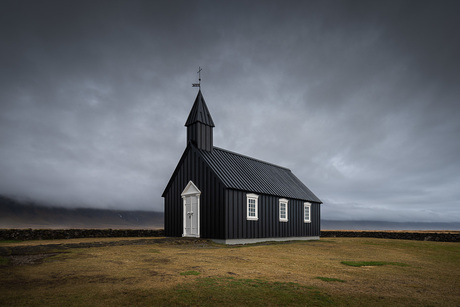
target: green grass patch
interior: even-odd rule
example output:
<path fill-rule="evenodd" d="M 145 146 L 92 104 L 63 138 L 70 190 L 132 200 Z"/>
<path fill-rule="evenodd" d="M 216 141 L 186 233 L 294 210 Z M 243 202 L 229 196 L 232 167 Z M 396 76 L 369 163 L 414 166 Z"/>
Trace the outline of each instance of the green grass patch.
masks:
<path fill-rule="evenodd" d="M 321 277 L 316 277 L 316 279 L 319 279 L 326 282 L 342 282 L 342 283 L 346 281 L 344 280 L 342 280 L 337 278 Z"/>
<path fill-rule="evenodd" d="M 236 305 L 253 306 L 280 305 L 309 305 L 318 306 L 329 305 L 333 303 L 329 296 L 312 287 L 303 286 L 297 283 L 289 282 L 273 282 L 257 279 L 237 279 L 230 277 L 208 277 L 196 279 L 192 282 L 178 285 L 173 290 L 171 305 L 177 305 L 200 306 L 205 305 L 212 306 L 221 305 L 232 306 Z"/>
<path fill-rule="evenodd" d="M 200 275 L 200 272 L 195 271 L 191 270 L 193 271 L 188 271 L 182 272 L 179 274 L 185 276 L 190 275 Z"/>
<path fill-rule="evenodd" d="M 7 265 L 9 263 L 9 259 L 5 258 L 1 256 L 0 257 L 0 265 Z"/>
<path fill-rule="evenodd" d="M 17 243 L 22 242 L 24 241 L 18 240 L 0 240 L 0 244 L 3 243 Z"/>
<path fill-rule="evenodd" d="M 342 261 L 341 263 L 348 266 L 358 267 L 369 266 L 382 266 L 387 265 L 404 266 L 408 266 L 407 264 L 398 262 L 394 262 L 376 261 Z"/>

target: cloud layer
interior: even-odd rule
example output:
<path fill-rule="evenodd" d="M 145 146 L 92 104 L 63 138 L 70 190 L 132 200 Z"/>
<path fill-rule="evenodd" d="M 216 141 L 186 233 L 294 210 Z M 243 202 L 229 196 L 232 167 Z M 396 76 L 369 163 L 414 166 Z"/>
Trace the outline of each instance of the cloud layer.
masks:
<path fill-rule="evenodd" d="M 326 219 L 365 219 L 399 221 L 460 221 L 460 120 L 460 60 L 459 19 L 456 15 L 460 7 L 457 1 L 391 1 L 377 2 L 361 1 L 253 1 L 249 2 L 179 1 L 171 2 L 131 1 L 3 1 L 0 17 L 0 193 L 41 200 L 64 206 L 153 210 L 162 210 L 161 194 L 185 147 L 186 130 L 184 124 L 196 94 L 191 84 L 197 82 L 196 70 L 202 66 L 202 91 L 215 122 L 214 143 L 220 147 L 288 167 L 324 201 L 322 217 Z"/>

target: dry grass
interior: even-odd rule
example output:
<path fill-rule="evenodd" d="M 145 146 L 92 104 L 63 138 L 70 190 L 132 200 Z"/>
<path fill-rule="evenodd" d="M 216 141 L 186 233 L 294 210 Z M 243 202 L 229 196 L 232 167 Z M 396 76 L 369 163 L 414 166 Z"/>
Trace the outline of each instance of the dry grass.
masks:
<path fill-rule="evenodd" d="M 7 257 L 10 261 L 0 266 L 0 306 L 39 305 L 207 305 L 275 305 L 279 304 L 302 305 L 309 303 L 316 305 L 411 305 L 460 306 L 460 243 L 448 243 L 378 239 L 368 238 L 325 238 L 318 241 L 282 243 L 236 247 L 223 246 L 207 242 L 198 244 L 177 244 L 168 243 L 67 249 L 66 253 L 44 254 L 42 260 L 28 265 L 14 265 L 13 257 Z M 342 261 L 402 263 L 408 266 L 397 266 L 393 265 L 354 267 L 343 265 Z M 108 242 L 116 240 L 112 239 L 81 239 L 48 241 L 51 243 Z M 0 247 L 44 244 L 44 241 L 15 243 L 0 243 Z M 328 279 L 344 281 L 328 283 Z"/>

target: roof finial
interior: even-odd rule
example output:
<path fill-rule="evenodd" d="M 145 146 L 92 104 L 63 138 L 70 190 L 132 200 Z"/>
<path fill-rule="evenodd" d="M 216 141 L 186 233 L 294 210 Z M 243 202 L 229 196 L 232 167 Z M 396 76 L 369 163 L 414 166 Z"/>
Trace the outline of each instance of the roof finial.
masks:
<path fill-rule="evenodd" d="M 199 87 L 200 91 L 201 89 L 201 72 L 202 70 L 200 66 L 199 69 L 197 73 L 199 74 L 199 83 L 194 83 L 193 82 L 192 87 Z"/>

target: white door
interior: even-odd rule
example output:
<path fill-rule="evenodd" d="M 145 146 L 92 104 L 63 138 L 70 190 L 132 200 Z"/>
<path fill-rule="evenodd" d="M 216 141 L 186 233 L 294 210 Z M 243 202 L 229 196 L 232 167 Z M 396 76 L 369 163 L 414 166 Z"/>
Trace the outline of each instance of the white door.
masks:
<path fill-rule="evenodd" d="M 190 237 L 200 237 L 200 197 L 201 191 L 194 185 L 192 181 L 189 182 L 184 190 L 181 194 L 183 201 L 183 236 Z"/>
<path fill-rule="evenodd" d="M 184 232 L 184 236 L 190 236 L 195 237 L 199 236 L 198 227 L 199 229 L 198 218 L 198 197 L 194 195 L 192 196 L 186 196 L 185 199 L 184 209 L 185 215 L 185 222 L 184 220 L 185 227 Z"/>

